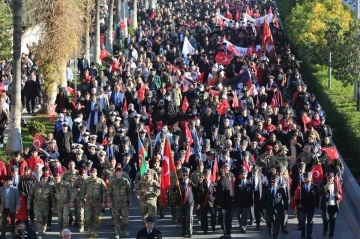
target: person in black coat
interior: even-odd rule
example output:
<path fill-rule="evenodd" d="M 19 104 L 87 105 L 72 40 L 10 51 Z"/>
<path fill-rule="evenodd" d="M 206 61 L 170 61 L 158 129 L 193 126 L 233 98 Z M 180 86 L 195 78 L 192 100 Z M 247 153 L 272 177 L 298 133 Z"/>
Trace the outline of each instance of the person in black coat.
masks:
<path fill-rule="evenodd" d="M 147 217 L 145 220 L 145 228 L 142 229 L 138 231 L 136 238 L 137 239 L 162 239 L 162 233 L 158 230 L 154 228 L 155 224 L 155 218 L 151 217 Z"/>
<path fill-rule="evenodd" d="M 329 229 L 329 239 L 333 239 L 337 213 L 339 212 L 339 201 L 342 197 L 340 188 L 338 188 L 338 184 L 335 181 L 334 173 L 328 173 L 326 180 L 320 187 L 320 191 L 319 193 L 322 197 L 321 201 L 321 205 L 323 224 L 323 235 L 325 238 Z"/>
<path fill-rule="evenodd" d="M 288 205 L 288 199 L 285 191 L 283 187 L 278 187 L 279 180 L 279 176 L 273 175 L 271 179 L 271 186 L 265 189 L 262 200 L 264 213 L 266 216 L 266 222 L 268 229 L 269 236 L 274 239 L 276 239 L 279 233 L 280 228 L 283 215 L 287 215 Z"/>
<path fill-rule="evenodd" d="M 210 211 L 211 219 L 211 227 L 213 232 L 215 232 L 216 220 L 216 205 L 214 205 L 214 203 L 216 195 L 216 182 L 211 182 L 211 170 L 209 169 L 204 169 L 204 178 L 202 182 L 198 184 L 198 188 L 197 190 L 199 197 L 201 217 L 201 227 L 205 235 L 206 233 L 207 235 L 208 227 L 208 214 Z"/>
<path fill-rule="evenodd" d="M 30 113 L 34 113 L 35 107 L 35 100 L 38 95 L 39 95 L 38 84 L 32 77 L 25 82 L 24 89 L 25 94 L 26 98 L 26 103 L 27 111 L 30 115 Z M 30 102 L 31 104 L 31 110 L 30 107 Z"/>
<path fill-rule="evenodd" d="M 301 231 L 301 237 L 305 239 L 305 221 L 307 221 L 306 232 L 307 238 L 310 239 L 312 238 L 313 219 L 316 209 L 319 208 L 319 193 L 318 186 L 312 183 L 312 174 L 309 172 L 303 174 L 305 182 L 301 185 L 300 198 L 296 200 L 297 208 L 299 216 L 299 220 Z"/>
<path fill-rule="evenodd" d="M 67 122 L 63 122 L 62 125 L 62 131 L 58 132 L 56 136 L 56 141 L 59 151 L 59 159 L 61 163 L 68 160 L 70 155 L 71 150 L 71 146 L 73 142 L 73 136 L 71 131 L 68 131 L 68 124 Z"/>
<path fill-rule="evenodd" d="M 19 219 L 16 223 L 16 228 L 14 238 L 17 239 L 21 239 L 25 238 L 30 239 L 37 239 L 37 237 L 36 233 L 32 228 L 31 226 L 27 226 L 24 221 L 20 220 Z"/>
<path fill-rule="evenodd" d="M 248 179 L 250 179 L 254 188 L 253 193 L 253 201 L 254 201 L 253 205 L 251 209 L 251 222 L 255 220 L 256 224 L 256 228 L 260 228 L 260 218 L 261 210 L 260 201 L 262 197 L 263 187 L 264 183 L 263 181 L 264 175 L 259 172 L 259 166 L 255 165 L 252 167 L 252 171 L 248 174 Z"/>
<path fill-rule="evenodd" d="M 78 59 L 78 65 L 77 63 L 78 70 L 78 74 L 79 72 L 81 77 L 84 76 L 84 72 L 89 69 L 89 61 L 84 57 L 86 57 L 85 53 L 83 54 L 81 59 Z"/>
<path fill-rule="evenodd" d="M 231 237 L 232 221 L 233 196 L 233 189 L 232 184 L 228 177 L 226 177 L 226 172 L 222 169 L 220 170 L 219 171 L 219 175 L 220 179 L 217 184 L 216 190 L 217 194 L 216 192 L 215 204 L 218 208 L 219 213 L 218 222 L 220 224 L 225 236 L 227 237 Z"/>
<path fill-rule="evenodd" d="M 193 214 L 194 202 L 193 191 L 192 191 L 195 186 L 189 179 L 190 168 L 181 168 L 182 178 L 176 181 L 175 185 L 172 190 L 177 193 L 178 198 L 177 213 L 180 216 L 182 224 L 182 236 L 186 236 L 190 237 L 192 236 L 193 228 L 192 221 L 193 223 Z"/>
<path fill-rule="evenodd" d="M 254 187 L 251 180 L 247 179 L 248 172 L 246 169 L 242 168 L 239 170 L 239 174 L 240 178 L 235 181 L 234 186 L 234 196 L 237 213 L 237 215 L 240 227 L 241 233 L 246 233 L 247 220 L 249 215 L 251 211 L 251 207 L 252 207 L 254 203 L 253 194 Z"/>

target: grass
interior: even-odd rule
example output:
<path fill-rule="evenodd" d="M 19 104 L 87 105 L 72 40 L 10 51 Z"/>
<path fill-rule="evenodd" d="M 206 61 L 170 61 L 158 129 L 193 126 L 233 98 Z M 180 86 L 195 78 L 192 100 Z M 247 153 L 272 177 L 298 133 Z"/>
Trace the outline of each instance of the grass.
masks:
<path fill-rule="evenodd" d="M 12 11 L 11 7 L 8 4 L 2 3 L 0 5 L 0 20 L 3 20 L 6 28 L 12 29 Z"/>
<path fill-rule="evenodd" d="M 37 115 L 37 114 L 33 116 L 29 121 L 31 121 L 35 120 L 45 124 L 47 133 L 53 132 L 54 128 L 54 123 L 52 122 L 50 122 L 49 116 L 41 114 Z M 30 134 L 27 127 L 23 127 L 22 130 L 22 139 L 23 147 L 31 147 L 33 142 L 33 136 L 35 135 Z M 5 163 L 5 165 L 8 161 L 12 156 L 13 155 L 7 155 L 5 151 L 6 147 L 4 145 L 4 148 L 1 148 L 0 151 L 0 159 L 4 161 Z M 45 139 L 45 135 L 41 135 L 44 137 Z"/>

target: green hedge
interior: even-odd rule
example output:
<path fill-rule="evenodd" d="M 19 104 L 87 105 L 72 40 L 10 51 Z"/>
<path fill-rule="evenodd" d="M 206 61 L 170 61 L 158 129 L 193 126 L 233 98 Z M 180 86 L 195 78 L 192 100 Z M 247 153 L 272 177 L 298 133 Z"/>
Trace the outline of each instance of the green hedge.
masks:
<path fill-rule="evenodd" d="M 352 85 L 345 87 L 342 82 L 332 78 L 332 86 L 330 90 L 328 87 L 328 79 L 327 66 L 317 65 L 311 65 L 304 61 L 301 64 L 301 73 L 304 80 L 308 83 L 309 91 L 316 94 L 317 98 L 325 111 L 327 115 L 327 122 L 334 130 L 334 140 L 342 155 L 345 159 L 354 176 L 360 177 L 360 113 L 357 111 L 356 102 L 353 95 L 354 90 Z M 291 8 L 295 6 L 295 0 L 278 0 L 277 2 L 280 14 L 283 20 L 287 15 L 291 13 Z M 301 52 L 305 52 L 300 48 L 291 50 L 301 58 Z M 291 25 L 285 25 L 285 30 L 291 28 Z M 290 42 L 293 47 L 294 42 Z"/>

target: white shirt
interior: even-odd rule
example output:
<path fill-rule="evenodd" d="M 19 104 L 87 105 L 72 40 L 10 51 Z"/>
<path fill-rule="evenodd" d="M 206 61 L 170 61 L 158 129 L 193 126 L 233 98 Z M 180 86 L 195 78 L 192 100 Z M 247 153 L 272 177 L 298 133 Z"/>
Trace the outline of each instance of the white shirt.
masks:
<path fill-rule="evenodd" d="M 329 191 L 330 191 L 329 196 L 329 205 L 336 205 L 335 195 L 334 184 L 330 184 Z"/>
<path fill-rule="evenodd" d="M 254 173 L 253 178 L 253 179 L 255 187 L 255 189 L 254 187 L 255 191 L 258 191 L 259 189 L 259 181 L 256 173 L 255 175 Z"/>

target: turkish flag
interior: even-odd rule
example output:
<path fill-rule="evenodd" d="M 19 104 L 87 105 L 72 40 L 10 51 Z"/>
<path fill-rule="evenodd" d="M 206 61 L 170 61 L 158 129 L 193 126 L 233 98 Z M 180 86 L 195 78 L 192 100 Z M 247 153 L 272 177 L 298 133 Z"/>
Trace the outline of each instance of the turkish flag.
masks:
<path fill-rule="evenodd" d="M 218 172 L 219 171 L 218 167 L 218 163 L 216 157 L 216 156 L 215 154 L 213 161 L 214 162 L 213 165 L 211 177 L 211 181 L 216 181 Z"/>
<path fill-rule="evenodd" d="M 169 70 L 179 70 L 179 68 L 172 65 L 171 63 L 167 62 L 167 66 Z"/>
<path fill-rule="evenodd" d="M 105 136 L 102 142 L 102 146 L 106 146 L 108 143 L 107 139 Z"/>
<path fill-rule="evenodd" d="M 145 126 L 145 128 L 150 138 L 151 133 L 151 130 L 149 125 Z"/>
<path fill-rule="evenodd" d="M 33 146 L 37 148 L 41 148 L 44 144 L 45 143 L 45 139 L 40 135 L 37 133 L 35 133 L 33 141 Z"/>
<path fill-rule="evenodd" d="M 219 64 L 226 65 L 230 64 L 230 63 L 233 58 L 233 57 L 223 52 L 219 51 L 215 57 L 215 61 L 219 63 Z"/>
<path fill-rule="evenodd" d="M 219 95 L 220 92 L 218 91 L 213 90 L 209 90 L 209 94 L 215 95 Z"/>
<path fill-rule="evenodd" d="M 183 98 L 182 106 L 181 107 L 185 113 L 187 111 L 189 104 L 189 103 L 186 96 Z"/>
<path fill-rule="evenodd" d="M 216 110 L 219 115 L 224 115 L 226 113 L 227 109 L 231 108 L 230 107 L 230 106 L 227 100 L 223 100 L 217 107 Z"/>
<path fill-rule="evenodd" d="M 73 96 L 74 96 L 76 92 L 73 88 L 69 87 L 66 87 L 66 89 L 69 93 L 70 94 Z"/>
<path fill-rule="evenodd" d="M 190 140 L 190 144 L 194 143 L 193 142 L 193 140 L 189 127 L 187 123 L 184 125 L 184 129 L 185 133 L 184 133 L 186 138 L 189 138 Z"/>
<path fill-rule="evenodd" d="M 185 155 L 185 160 L 183 160 L 187 163 L 188 163 L 190 155 L 191 148 L 189 145 Z"/>
<path fill-rule="evenodd" d="M 105 49 L 101 49 L 99 59 L 102 60 L 108 57 L 109 56 L 110 56 L 109 52 L 104 48 Z"/>
<path fill-rule="evenodd" d="M 240 54 L 238 50 L 232 45 L 234 44 L 228 44 L 228 46 L 227 50 L 235 54 L 235 56 L 239 56 Z"/>
<path fill-rule="evenodd" d="M 28 215 L 26 207 L 26 200 L 24 196 L 22 195 L 20 195 L 19 198 L 20 204 L 20 208 L 18 212 L 16 214 L 15 218 L 16 222 L 18 220 L 24 220 L 22 221 L 28 220 Z"/>
<path fill-rule="evenodd" d="M 123 109 L 122 107 L 123 112 L 126 111 L 127 112 L 128 111 L 127 102 L 126 98 L 124 98 L 123 105 Z"/>
<path fill-rule="evenodd" d="M 313 182 L 316 183 L 321 182 L 319 181 L 323 180 L 324 176 L 321 164 L 317 164 L 310 172 L 312 173 Z"/>
<path fill-rule="evenodd" d="M 204 78 L 204 72 L 200 74 L 196 80 L 196 82 L 201 83 L 202 85 Z"/>
<path fill-rule="evenodd" d="M 138 93 L 138 97 L 142 102 L 145 98 L 145 94 L 146 86 L 144 85 L 142 85 L 137 92 Z"/>
<path fill-rule="evenodd" d="M 234 94 L 232 105 L 233 108 L 239 107 L 239 101 L 237 96 L 237 92 L 235 91 L 233 91 L 233 96 Z"/>
<path fill-rule="evenodd" d="M 300 194 L 301 196 L 300 189 L 300 183 L 299 183 L 296 189 L 294 196 L 291 201 L 289 206 L 290 206 L 291 209 L 294 210 L 296 206 L 296 201 L 300 199 Z"/>
<path fill-rule="evenodd" d="M 163 206 L 166 206 L 166 200 L 167 192 L 170 188 L 171 183 L 170 178 L 170 174 L 171 172 L 175 172 L 175 168 L 174 161 L 172 157 L 170 145 L 166 136 L 165 141 L 164 148 L 164 152 L 162 158 L 162 162 L 161 183 L 161 201 Z"/>
<path fill-rule="evenodd" d="M 336 148 L 322 148 L 318 151 L 325 152 L 326 152 L 330 159 L 330 160 L 334 160 L 339 158 L 339 156 L 338 152 Z"/>
<path fill-rule="evenodd" d="M 253 53 L 256 53 L 256 47 L 255 49 L 254 45 L 250 45 L 247 49 L 247 56 L 252 56 Z"/>
<path fill-rule="evenodd" d="M 266 50 L 266 46 L 267 38 L 270 37 L 271 37 L 271 33 L 269 24 L 267 18 L 268 17 L 265 17 L 264 22 L 264 29 L 262 35 L 262 49 Z"/>
<path fill-rule="evenodd" d="M 341 202 L 343 198 L 342 195 L 342 187 L 340 183 L 339 177 L 336 175 L 334 179 L 334 182 L 337 188 L 337 194 L 341 196 L 340 197 L 338 200 L 339 204 Z"/>
<path fill-rule="evenodd" d="M 54 104 L 49 104 L 48 109 L 48 110 L 50 117 L 50 121 L 53 122 L 55 118 L 55 111 L 56 105 Z"/>
<path fill-rule="evenodd" d="M 161 121 L 157 121 L 156 124 L 156 133 L 160 132 L 162 130 L 163 126 L 163 122 Z"/>
<path fill-rule="evenodd" d="M 126 22 L 120 22 L 119 25 L 120 29 L 122 29 L 122 30 L 126 28 Z"/>

